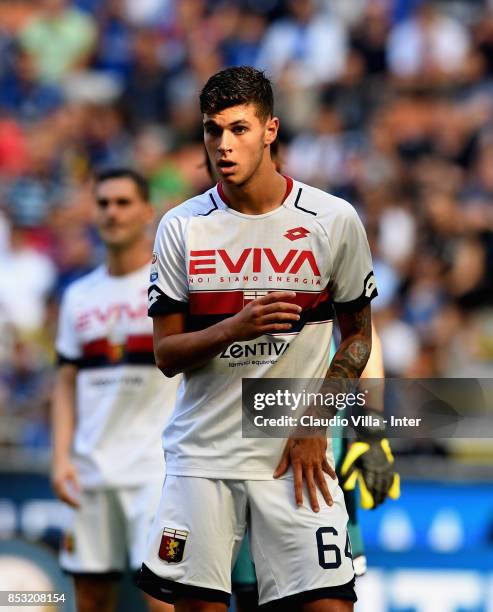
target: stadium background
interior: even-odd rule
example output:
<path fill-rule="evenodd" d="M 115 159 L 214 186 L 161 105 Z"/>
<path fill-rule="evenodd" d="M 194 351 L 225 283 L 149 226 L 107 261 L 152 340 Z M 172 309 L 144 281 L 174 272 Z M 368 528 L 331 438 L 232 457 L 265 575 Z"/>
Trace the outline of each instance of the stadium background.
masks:
<path fill-rule="evenodd" d="M 364 220 L 373 251 L 380 296 L 374 303 L 374 317 L 382 339 L 387 376 L 401 377 L 492 377 L 493 361 L 493 2 L 485 0 L 427 2 L 412 0 L 216 0 L 8 0 L 0 3 L 0 569 L 0 590 L 15 576 L 35 576 L 12 561 L 12 554 L 25 556 L 58 581 L 49 548 L 56 548 L 65 515 L 49 491 L 49 399 L 53 378 L 53 345 L 59 299 L 68 284 L 100 263 L 103 252 L 94 228 L 89 178 L 93 168 L 124 164 L 135 166 L 149 178 L 157 215 L 207 186 L 196 93 L 208 76 L 225 65 L 252 64 L 266 69 L 276 85 L 284 167 L 288 174 L 350 200 Z M 493 446 L 490 439 L 394 441 L 403 482 L 402 498 L 362 517 L 371 571 L 360 583 L 360 610 L 367 612 L 491 612 L 493 608 Z M 120 609 L 138 610 L 127 601 Z M 43 548 L 34 550 L 30 546 L 41 541 Z"/>

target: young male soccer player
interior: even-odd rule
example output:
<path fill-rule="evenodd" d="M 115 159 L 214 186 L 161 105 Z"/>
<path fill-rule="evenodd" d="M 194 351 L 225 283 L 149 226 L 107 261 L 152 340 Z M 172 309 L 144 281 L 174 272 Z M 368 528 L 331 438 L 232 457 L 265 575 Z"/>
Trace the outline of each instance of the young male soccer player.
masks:
<path fill-rule="evenodd" d="M 372 509 L 383 503 L 387 496 L 395 499 L 400 496 L 399 485 L 399 477 L 394 470 L 394 461 L 389 448 L 386 453 L 386 443 L 382 441 L 383 436 L 375 436 L 374 430 L 366 441 L 360 430 L 358 439 L 350 446 L 342 428 L 332 427 L 330 431 L 334 464 L 338 477 L 343 469 L 342 480 L 345 502 L 348 513 L 348 532 L 351 545 L 354 569 L 356 577 L 363 575 L 366 571 L 367 565 L 363 539 L 357 515 L 357 498 L 355 494 L 356 483 L 361 490 L 360 499 L 363 507 Z M 256 612 L 258 608 L 258 597 L 257 580 L 246 534 L 240 547 L 232 573 L 232 587 L 235 597 L 236 611 L 241 612 Z M 380 339 L 372 324 L 372 349 L 361 378 L 376 379 L 384 379 L 383 357 Z M 383 411 L 383 385 L 372 389 L 371 405 L 374 410 L 373 416 L 378 415 Z M 271 157 L 276 170 L 282 174 L 282 168 L 278 140 L 270 144 Z M 206 152 L 206 166 L 211 180 L 218 181 Z M 336 348 L 334 338 L 332 338 L 329 359 L 329 364 L 335 354 Z"/>
<path fill-rule="evenodd" d="M 248 67 L 225 69 L 210 78 L 200 96 L 204 125 L 204 140 L 211 163 L 222 181 L 216 187 L 168 212 L 161 222 L 155 244 L 154 280 L 149 290 L 149 313 L 154 319 L 154 349 L 158 366 L 168 376 L 185 373 L 177 404 L 163 437 L 168 469 L 159 509 L 151 530 L 146 557 L 138 581 L 142 588 L 160 599 L 176 602 L 176 611 L 225 612 L 230 596 L 231 566 L 247 525 L 259 584 L 260 604 L 275 604 L 286 610 L 300 609 L 306 612 L 346 612 L 354 609 L 354 575 L 346 530 L 347 518 L 342 492 L 335 481 L 325 430 L 316 431 L 317 436 L 290 438 L 286 445 L 282 439 L 254 439 L 241 437 L 241 377 L 297 378 L 359 378 L 371 349 L 370 301 L 376 294 L 368 244 L 362 224 L 353 208 L 346 202 L 276 173 L 270 157 L 270 144 L 276 139 L 279 122 L 274 116 L 271 84 L 261 72 Z M 334 307 L 338 317 L 343 339 L 328 371 L 327 366 Z"/>
<path fill-rule="evenodd" d="M 53 406 L 53 453 L 52 482 L 59 498 L 74 507 L 73 528 L 66 537 L 61 556 L 62 567 L 74 576 L 78 612 L 108 612 L 114 609 L 117 593 L 117 579 L 126 566 L 128 548 L 131 568 L 138 569 L 142 561 L 146 537 L 160 496 L 164 466 L 160 439 L 162 428 L 173 404 L 177 381 L 164 379 L 155 366 L 152 348 L 152 324 L 147 315 L 147 292 L 150 264 L 150 248 L 147 231 L 153 217 L 153 210 L 148 200 L 148 188 L 144 179 L 132 170 L 121 169 L 102 173 L 96 178 L 97 222 L 99 231 L 106 248 L 106 263 L 68 288 L 62 302 L 56 346 L 59 358 Z M 148 596 L 149 609 L 155 612 L 172 611 L 171 606 Z"/>

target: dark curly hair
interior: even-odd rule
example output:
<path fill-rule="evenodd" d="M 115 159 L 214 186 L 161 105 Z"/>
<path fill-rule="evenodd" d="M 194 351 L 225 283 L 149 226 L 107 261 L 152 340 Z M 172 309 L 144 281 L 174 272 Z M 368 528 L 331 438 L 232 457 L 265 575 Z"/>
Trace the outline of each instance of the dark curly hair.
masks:
<path fill-rule="evenodd" d="M 265 121 L 273 115 L 273 95 L 271 83 L 262 71 L 249 66 L 241 66 L 228 68 L 217 73 L 210 77 L 200 93 L 200 109 L 202 113 L 213 114 L 230 107 L 250 103 L 256 105 L 257 115 L 260 119 Z"/>

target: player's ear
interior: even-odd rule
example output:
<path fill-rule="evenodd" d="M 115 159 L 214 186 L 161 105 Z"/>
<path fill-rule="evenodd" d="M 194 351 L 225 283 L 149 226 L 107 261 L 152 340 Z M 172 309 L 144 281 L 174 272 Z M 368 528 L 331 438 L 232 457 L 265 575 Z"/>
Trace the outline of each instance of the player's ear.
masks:
<path fill-rule="evenodd" d="M 266 121 L 265 128 L 265 132 L 264 143 L 266 146 L 271 144 L 276 139 L 279 127 L 279 119 L 276 117 L 271 117 Z"/>

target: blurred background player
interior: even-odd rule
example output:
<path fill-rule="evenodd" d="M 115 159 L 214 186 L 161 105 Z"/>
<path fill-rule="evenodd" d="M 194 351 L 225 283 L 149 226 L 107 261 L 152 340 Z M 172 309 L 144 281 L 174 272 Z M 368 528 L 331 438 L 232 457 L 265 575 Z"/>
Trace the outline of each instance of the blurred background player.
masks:
<path fill-rule="evenodd" d="M 60 559 L 63 568 L 74 576 L 78 612 L 110 612 L 116 605 L 118 579 L 128 563 L 134 571 L 140 566 L 147 532 L 160 495 L 164 466 L 160 437 L 166 418 L 172 407 L 176 388 L 176 379 L 164 379 L 155 366 L 152 345 L 152 324 L 147 315 L 146 299 L 151 257 L 148 230 L 154 215 L 148 197 L 148 187 L 145 179 L 132 170 L 118 169 L 100 173 L 95 180 L 98 228 L 106 249 L 106 263 L 70 285 L 63 297 L 56 346 L 59 359 L 52 410 L 53 440 L 52 483 L 58 497 L 74 508 L 72 528 L 65 536 Z M 147 596 L 149 609 L 155 612 L 171 612 L 172 607 Z"/>

